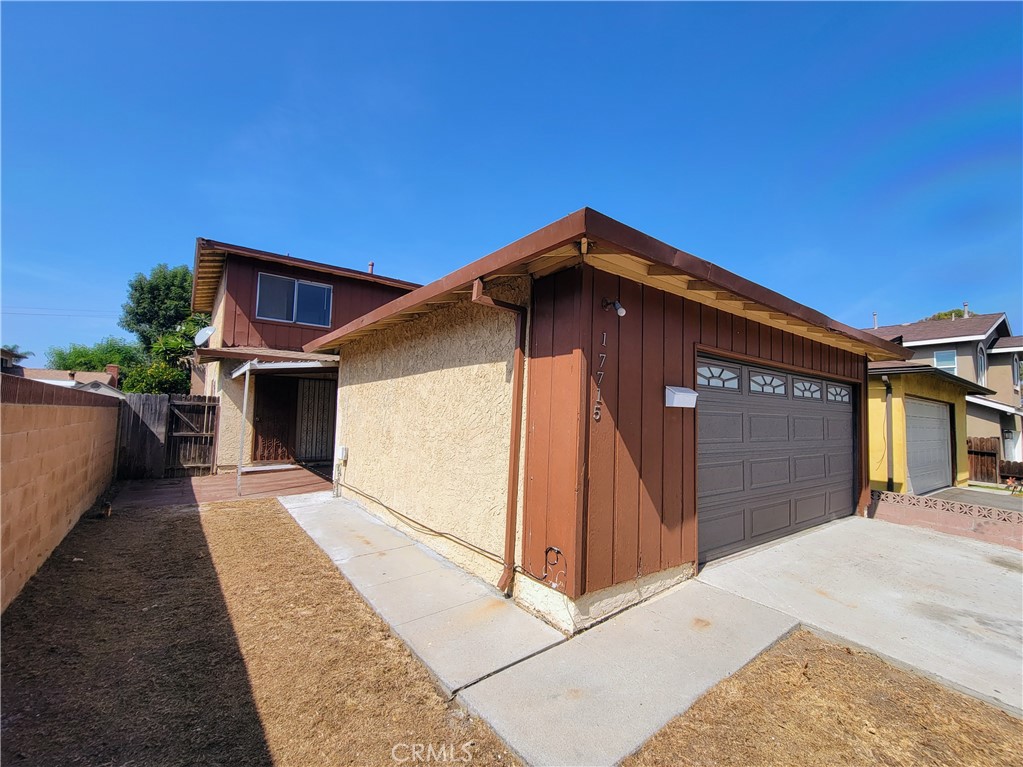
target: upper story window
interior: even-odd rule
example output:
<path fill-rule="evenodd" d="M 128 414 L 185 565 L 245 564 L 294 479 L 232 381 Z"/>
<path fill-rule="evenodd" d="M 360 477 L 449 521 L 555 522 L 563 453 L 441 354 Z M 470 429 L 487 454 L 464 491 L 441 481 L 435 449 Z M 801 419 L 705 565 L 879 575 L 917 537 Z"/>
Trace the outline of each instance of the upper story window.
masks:
<path fill-rule="evenodd" d="M 330 327 L 332 296 L 332 286 L 289 278 L 259 272 L 257 290 L 256 319 L 282 321 L 324 327 Z"/>
<path fill-rule="evenodd" d="M 953 374 L 957 374 L 957 363 L 955 350 L 948 350 L 944 351 L 935 351 L 933 358 L 933 366 L 938 369 L 945 370 Z"/>
<path fill-rule="evenodd" d="M 1021 377 L 1021 363 L 1018 354 L 1014 354 L 1012 360 L 1012 379 L 1014 388 L 1018 389 L 1020 387 Z"/>
<path fill-rule="evenodd" d="M 976 362 L 977 382 L 982 386 L 986 386 L 987 378 L 987 358 L 986 351 L 982 343 L 977 346 Z"/>

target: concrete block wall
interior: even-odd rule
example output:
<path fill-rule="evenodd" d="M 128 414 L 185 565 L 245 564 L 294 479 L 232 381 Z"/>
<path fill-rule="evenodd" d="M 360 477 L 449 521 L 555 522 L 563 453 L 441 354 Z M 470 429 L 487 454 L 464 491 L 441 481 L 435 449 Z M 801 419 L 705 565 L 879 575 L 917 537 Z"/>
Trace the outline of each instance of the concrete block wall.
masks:
<path fill-rule="evenodd" d="M 0 580 L 0 611 L 6 608 L 79 519 L 111 482 L 115 465 L 119 399 L 3 374 L 0 379 Z"/>

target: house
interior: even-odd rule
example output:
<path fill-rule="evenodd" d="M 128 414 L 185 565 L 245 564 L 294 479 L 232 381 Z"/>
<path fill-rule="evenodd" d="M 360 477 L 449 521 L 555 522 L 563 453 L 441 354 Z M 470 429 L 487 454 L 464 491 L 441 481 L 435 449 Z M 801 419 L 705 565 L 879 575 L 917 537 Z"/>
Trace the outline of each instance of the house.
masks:
<path fill-rule="evenodd" d="M 912 353 L 911 360 L 925 363 L 991 390 L 990 395 L 966 394 L 966 437 L 998 439 L 1002 460 L 1017 461 L 1023 460 L 1021 391 L 1020 386 L 1020 363 L 1023 358 L 1023 337 L 1013 336 L 1004 313 L 986 314 L 970 314 L 966 304 L 963 317 L 938 320 L 923 320 L 915 322 L 867 329 L 868 333 L 901 345 Z"/>
<path fill-rule="evenodd" d="M 924 362 L 896 360 L 868 362 L 868 396 L 870 479 L 872 490 L 919 494 L 955 485 L 967 485 L 969 478 L 967 443 L 967 397 L 995 395 L 994 391 Z"/>
<path fill-rule="evenodd" d="M 19 366 L 8 368 L 6 372 L 19 377 L 37 380 L 44 383 L 72 388 L 82 388 L 87 384 L 98 383 L 116 389 L 119 381 L 120 369 L 118 365 L 107 365 L 104 372 L 79 371 L 48 369 L 27 368 Z"/>
<path fill-rule="evenodd" d="M 201 238 L 196 241 L 193 277 L 192 310 L 212 315 L 212 335 L 197 349 L 191 393 L 220 397 L 216 461 L 218 469 L 236 469 L 241 466 L 330 462 L 336 405 L 337 355 L 303 353 L 302 345 L 418 287 L 410 282 Z"/>
<path fill-rule="evenodd" d="M 856 512 L 869 505 L 868 463 L 865 457 L 867 362 L 904 359 L 904 348 L 848 326 L 590 209 L 583 209 L 307 343 L 306 352 L 340 354 L 335 480 L 340 491 L 467 569 L 487 579 L 564 631 L 574 631 L 694 574 L 698 564 Z"/>

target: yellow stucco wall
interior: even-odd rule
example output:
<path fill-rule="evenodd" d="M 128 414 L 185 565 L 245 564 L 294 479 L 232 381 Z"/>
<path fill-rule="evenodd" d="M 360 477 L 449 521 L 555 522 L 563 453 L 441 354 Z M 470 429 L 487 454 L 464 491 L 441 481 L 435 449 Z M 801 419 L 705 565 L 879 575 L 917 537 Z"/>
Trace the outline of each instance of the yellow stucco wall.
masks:
<path fill-rule="evenodd" d="M 966 441 L 967 436 L 965 390 L 954 383 L 942 380 L 936 375 L 918 374 L 889 374 L 892 387 L 892 444 L 887 446 L 886 409 L 886 392 L 881 377 L 870 376 L 868 391 L 869 464 L 871 489 L 884 491 L 887 486 L 887 451 L 891 449 L 893 458 L 893 489 L 897 492 L 907 492 L 907 470 L 905 397 L 910 396 L 954 405 L 955 469 L 955 484 L 964 485 L 968 482 L 969 470 Z"/>
<path fill-rule="evenodd" d="M 404 522 L 389 512 L 387 507 L 500 556 L 503 551 L 505 524 L 515 319 L 511 314 L 465 301 L 394 326 L 342 347 L 339 373 L 337 446 L 348 448 L 347 465 L 337 468 L 340 480 L 367 495 L 342 487 L 343 494 L 364 504 L 372 512 L 430 546 L 460 566 L 494 583 L 500 575 L 501 565 L 461 545 Z M 488 294 L 521 304 L 528 303 L 528 285 L 508 284 L 488 288 Z M 518 521 L 521 533 L 522 476 L 520 472 Z"/>
<path fill-rule="evenodd" d="M 209 393 L 220 397 L 217 455 L 217 468 L 226 470 L 237 468 L 241 433 L 244 386 L 244 378 L 231 379 L 230 374 L 241 362 L 232 361 L 227 363 L 215 362 L 209 363 L 207 367 L 207 380 L 210 388 Z M 250 386 L 246 424 L 244 465 L 251 462 L 253 441 L 253 416 L 255 379 L 250 377 Z"/>

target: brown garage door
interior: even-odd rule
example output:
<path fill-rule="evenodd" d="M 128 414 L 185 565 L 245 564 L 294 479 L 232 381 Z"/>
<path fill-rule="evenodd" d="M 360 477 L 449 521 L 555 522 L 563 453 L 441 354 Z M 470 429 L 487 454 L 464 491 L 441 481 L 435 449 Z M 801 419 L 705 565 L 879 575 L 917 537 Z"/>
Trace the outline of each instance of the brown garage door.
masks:
<path fill-rule="evenodd" d="M 703 358 L 697 362 L 698 414 L 698 532 L 700 561 L 707 561 L 854 512 L 854 418 L 851 385 L 767 368 Z"/>

